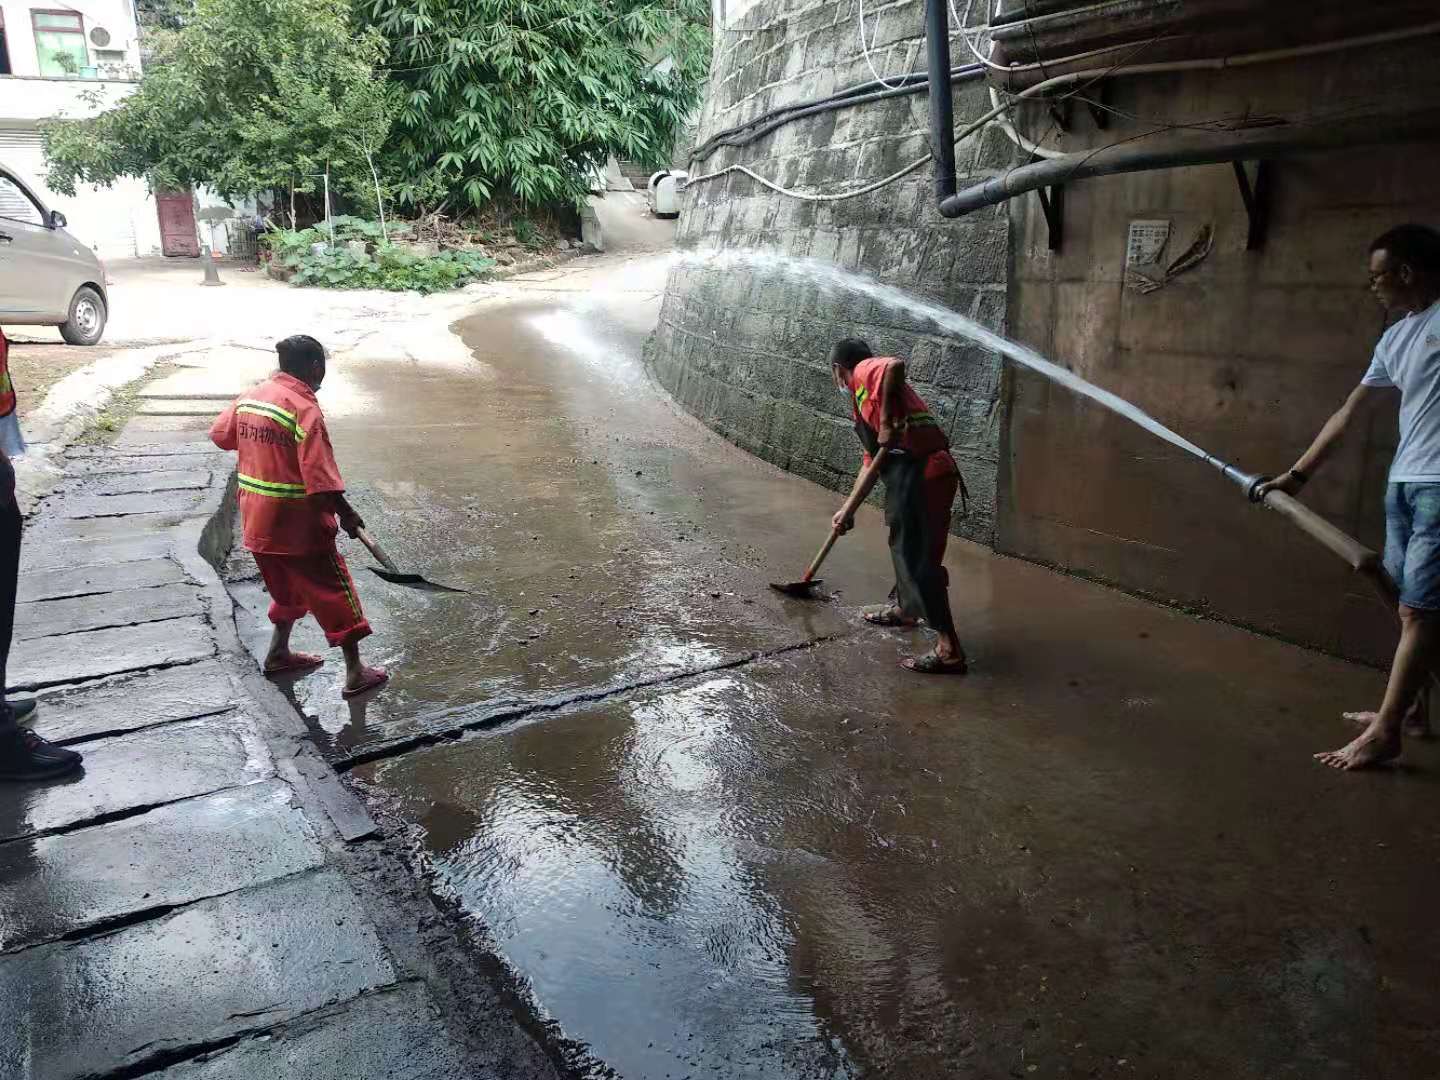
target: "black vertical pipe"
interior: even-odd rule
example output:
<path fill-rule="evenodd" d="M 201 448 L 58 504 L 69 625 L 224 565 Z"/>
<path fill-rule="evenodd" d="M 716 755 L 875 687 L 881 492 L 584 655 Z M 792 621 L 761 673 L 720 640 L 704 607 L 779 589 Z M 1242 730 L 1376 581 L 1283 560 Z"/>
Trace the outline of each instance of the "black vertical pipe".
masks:
<path fill-rule="evenodd" d="M 942 200 L 954 195 L 957 189 L 954 137 L 953 104 L 950 71 L 949 21 L 947 0 L 926 0 L 926 27 L 931 147 L 936 163 L 935 182 L 937 199 Z"/>

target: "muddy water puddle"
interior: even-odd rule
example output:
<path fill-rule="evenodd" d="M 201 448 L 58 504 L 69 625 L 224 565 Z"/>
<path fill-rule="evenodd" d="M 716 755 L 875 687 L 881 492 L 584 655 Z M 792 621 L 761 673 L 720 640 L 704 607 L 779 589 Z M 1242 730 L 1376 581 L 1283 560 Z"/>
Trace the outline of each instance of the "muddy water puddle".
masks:
<path fill-rule="evenodd" d="M 976 663 L 968 680 L 915 678 L 896 667 L 925 637 L 862 628 L 856 606 L 882 598 L 890 583 L 879 515 L 867 511 L 824 570 L 838 597 L 810 605 L 773 596 L 766 581 L 799 576 L 839 497 L 758 463 L 676 414 L 645 380 L 637 358 L 657 301 L 642 277 L 486 309 L 461 326 L 475 366 L 355 364 L 343 400 L 383 401 L 380 412 L 336 409 L 331 432 L 354 499 L 399 562 L 473 595 L 416 594 L 356 571 L 375 631 L 365 655 L 395 668 L 391 688 L 351 708 L 337 701 L 335 664 L 293 688 L 326 752 L 341 757 L 494 710 L 676 675 L 673 681 L 510 721 L 463 739 L 358 766 L 350 775 L 410 824 L 437 882 L 569 1038 L 623 1077 L 1237 1077 L 1424 1076 L 1438 1071 L 1428 987 L 1440 936 L 1430 916 L 1440 830 L 1415 808 L 1434 799 L 1434 760 L 1374 783 L 1342 782 L 1307 759 L 1342 734 L 1333 714 L 1376 696 L 1377 675 L 956 544 L 949 559 L 957 618 Z M 825 644 L 715 670 L 720 664 L 823 637 Z M 236 594 L 259 614 L 265 597 L 242 584 Z M 320 644 L 308 625 L 296 645 Z"/>

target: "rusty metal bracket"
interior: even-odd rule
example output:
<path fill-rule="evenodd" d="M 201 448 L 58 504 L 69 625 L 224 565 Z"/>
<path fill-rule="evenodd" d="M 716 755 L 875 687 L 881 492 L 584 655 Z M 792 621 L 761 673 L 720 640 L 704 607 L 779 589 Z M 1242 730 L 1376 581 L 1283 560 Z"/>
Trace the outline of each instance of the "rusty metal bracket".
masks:
<path fill-rule="evenodd" d="M 1248 250 L 1258 250 L 1264 246 L 1268 228 L 1270 195 L 1269 164 L 1263 160 L 1257 162 L 1253 183 L 1244 161 L 1231 162 L 1249 221 L 1249 226 L 1246 246 Z"/>
<path fill-rule="evenodd" d="M 1064 185 L 1055 185 L 1048 188 L 1037 188 L 1036 192 L 1046 221 L 1048 233 L 1048 246 L 1050 251 L 1060 251 L 1062 242 L 1064 218 Z"/>

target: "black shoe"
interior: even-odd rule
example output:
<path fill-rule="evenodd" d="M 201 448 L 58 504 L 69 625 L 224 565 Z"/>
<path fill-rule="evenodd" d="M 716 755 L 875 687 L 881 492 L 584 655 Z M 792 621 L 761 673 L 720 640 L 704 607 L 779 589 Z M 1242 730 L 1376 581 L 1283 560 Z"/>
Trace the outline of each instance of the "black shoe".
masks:
<path fill-rule="evenodd" d="M 7 730 L 0 730 L 0 780 L 13 781 L 42 780 L 61 776 L 78 768 L 83 760 L 81 753 L 52 744 L 31 730 L 7 725 Z"/>
<path fill-rule="evenodd" d="M 33 715 L 37 707 L 37 700 L 32 697 L 7 697 L 5 702 L 9 707 L 13 717 L 18 722 L 25 722 Z"/>

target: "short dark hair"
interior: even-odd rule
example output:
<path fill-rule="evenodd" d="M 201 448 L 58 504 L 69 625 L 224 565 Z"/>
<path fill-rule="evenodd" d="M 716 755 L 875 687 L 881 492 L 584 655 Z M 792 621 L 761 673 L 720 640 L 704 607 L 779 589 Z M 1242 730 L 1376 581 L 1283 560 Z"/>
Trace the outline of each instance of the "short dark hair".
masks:
<path fill-rule="evenodd" d="M 1388 230 L 1371 243 L 1370 252 L 1385 250 L 1397 263 L 1407 263 L 1415 271 L 1428 277 L 1440 277 L 1440 233 L 1430 227 L 1417 224 L 1402 224 Z"/>
<path fill-rule="evenodd" d="M 862 339 L 854 338 L 845 338 L 836 342 L 831 353 L 831 364 L 847 371 L 853 370 L 856 365 L 873 356 L 870 346 Z"/>
<path fill-rule="evenodd" d="M 276 343 L 280 369 L 284 372 L 293 375 L 309 374 L 325 362 L 325 350 L 321 343 L 311 335 L 297 334 L 288 337 Z"/>

